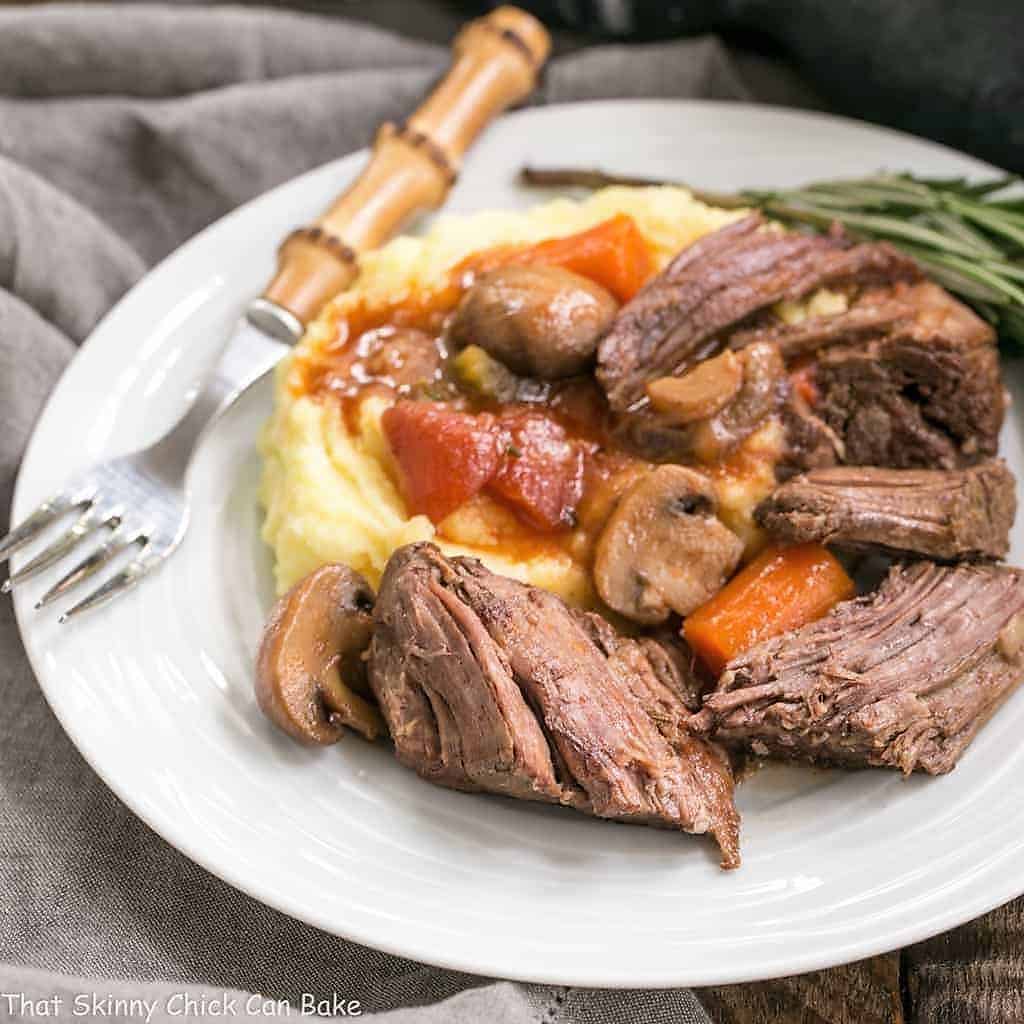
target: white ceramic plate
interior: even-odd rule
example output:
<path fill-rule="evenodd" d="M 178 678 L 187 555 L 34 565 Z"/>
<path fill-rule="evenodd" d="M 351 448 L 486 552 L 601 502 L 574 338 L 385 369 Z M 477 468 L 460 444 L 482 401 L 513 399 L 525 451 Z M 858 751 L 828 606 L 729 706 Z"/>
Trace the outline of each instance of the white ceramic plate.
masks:
<path fill-rule="evenodd" d="M 906 944 L 976 916 L 1024 891 L 1024 692 L 1018 694 L 983 731 L 952 776 L 904 780 L 892 772 L 831 773 L 794 766 L 768 767 L 739 789 L 744 863 L 738 872 L 721 873 L 710 841 L 657 830 L 598 822 L 565 810 L 450 792 L 424 783 L 396 763 L 387 749 L 352 738 L 331 749 L 307 752 L 273 730 L 258 713 L 251 690 L 252 657 L 272 595 L 269 555 L 259 541 L 254 439 L 270 408 L 270 389 L 262 385 L 231 413 L 201 450 L 193 470 L 195 517 L 184 546 L 164 569 L 127 598 L 66 628 L 30 608 L 47 580 L 17 593 L 17 611 L 26 646 L 46 697 L 85 758 L 129 807 L 178 849 L 237 888 L 297 918 L 360 942 L 422 961 L 484 974 L 565 984 L 642 987 L 735 982 L 820 968 Z M 268 279 L 278 238 L 320 210 L 364 159 L 358 154 L 290 182 L 242 208 L 196 237 L 149 275 L 99 326 L 64 375 L 36 429 L 19 478 L 13 516 L 20 518 L 76 468 L 154 439 L 181 409 L 185 390 L 247 301 Z M 578 165 L 678 179 L 709 188 L 786 184 L 888 168 L 942 174 L 984 174 L 992 169 L 944 148 L 860 123 L 762 107 L 694 102 L 622 102 L 553 107 L 514 114 L 492 128 L 471 156 L 448 208 L 521 207 L 538 199 L 513 184 L 520 163 Z M 1018 412 L 1012 412 L 1002 448 L 1018 475 L 1024 470 Z M 1017 527 L 1013 556 L 1020 563 L 1024 537 Z"/>

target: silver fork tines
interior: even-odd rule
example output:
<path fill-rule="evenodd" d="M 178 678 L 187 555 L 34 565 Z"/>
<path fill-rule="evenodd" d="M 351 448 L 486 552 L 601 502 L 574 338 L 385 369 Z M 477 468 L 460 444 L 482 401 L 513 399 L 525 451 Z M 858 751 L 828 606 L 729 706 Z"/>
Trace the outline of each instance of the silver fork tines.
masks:
<path fill-rule="evenodd" d="M 40 534 L 50 525 L 72 508 L 73 503 L 70 497 L 62 494 L 43 503 L 20 524 L 9 532 L 0 542 L 0 562 L 7 559 Z"/>
<path fill-rule="evenodd" d="M 17 585 L 35 576 L 55 564 L 94 532 L 104 528 L 114 532 L 120 525 L 122 520 L 120 513 L 112 513 L 104 518 L 90 506 L 85 513 L 63 534 L 41 552 L 10 576 L 0 587 L 0 592 L 8 593 Z"/>
<path fill-rule="evenodd" d="M 35 604 L 36 610 L 44 607 L 71 589 L 95 574 L 121 554 L 142 543 L 142 538 L 138 537 L 127 539 L 115 535 L 107 540 L 95 551 L 71 570 L 50 588 Z"/>
<path fill-rule="evenodd" d="M 59 616 L 58 621 L 63 624 L 81 613 L 104 604 L 120 594 L 132 588 L 146 575 L 163 560 L 159 558 L 138 558 L 129 563 L 127 567 L 105 582 L 91 594 Z"/>
<path fill-rule="evenodd" d="M 275 366 L 290 347 L 283 340 L 297 341 L 302 326 L 291 313 L 261 299 L 258 308 L 263 326 L 277 324 L 272 337 L 244 321 L 235 332 L 189 410 L 170 431 L 149 447 L 102 462 L 68 482 L 61 492 L 42 504 L 0 541 L 0 563 L 36 539 L 66 516 L 74 522 L 12 575 L 0 588 L 5 593 L 53 566 L 99 532 L 107 534 L 95 549 L 45 592 L 35 606 L 40 609 L 108 568 L 115 574 L 58 618 L 63 623 L 128 591 L 175 552 L 189 525 L 189 497 L 186 480 L 191 457 L 209 425 L 250 385 Z M 129 557 L 133 546 L 137 551 L 125 565 L 119 556 Z"/>

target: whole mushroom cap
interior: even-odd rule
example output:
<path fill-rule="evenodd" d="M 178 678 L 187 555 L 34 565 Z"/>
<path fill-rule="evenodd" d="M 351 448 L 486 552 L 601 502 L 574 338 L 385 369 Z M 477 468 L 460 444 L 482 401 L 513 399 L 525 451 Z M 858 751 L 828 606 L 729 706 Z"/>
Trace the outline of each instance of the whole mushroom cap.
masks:
<path fill-rule="evenodd" d="M 506 266 L 483 274 L 466 292 L 449 327 L 449 337 L 456 347 L 479 346 L 516 373 L 546 379 L 559 379 L 584 372 L 593 360 L 600 338 L 607 332 L 618 310 L 618 303 L 608 291 L 591 280 L 559 267 L 541 266 Z"/>

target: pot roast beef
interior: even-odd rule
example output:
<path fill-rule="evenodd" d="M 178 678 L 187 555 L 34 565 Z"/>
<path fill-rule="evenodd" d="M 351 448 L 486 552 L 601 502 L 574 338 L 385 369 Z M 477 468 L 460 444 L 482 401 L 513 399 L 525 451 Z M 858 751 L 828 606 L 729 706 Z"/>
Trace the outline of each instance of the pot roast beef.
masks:
<path fill-rule="evenodd" d="M 742 349 L 754 344 L 766 342 L 776 344 L 785 359 L 790 361 L 834 345 L 844 343 L 856 343 L 885 333 L 895 327 L 910 322 L 915 314 L 911 305 L 896 298 L 876 296 L 872 301 L 857 301 L 845 312 L 829 316 L 816 316 L 791 324 L 772 318 L 772 322 L 734 332 L 729 339 L 730 349 Z"/>
<path fill-rule="evenodd" d="M 599 347 L 597 376 L 615 412 L 626 412 L 643 402 L 646 382 L 661 377 L 679 375 L 722 347 L 727 332 L 781 300 L 797 300 L 824 286 L 851 284 L 868 285 L 920 279 L 920 272 L 914 263 L 886 243 L 853 244 L 841 235 L 816 236 L 767 228 L 760 214 L 752 214 L 703 238 L 680 253 L 661 274 L 654 278 L 620 311 Z"/>
<path fill-rule="evenodd" d="M 660 462 L 694 454 L 691 434 L 650 413 L 645 387 L 656 379 L 681 376 L 726 346 L 742 352 L 755 345 L 775 347 L 790 367 L 812 361 L 804 404 L 790 402 L 781 409 L 788 446 L 781 474 L 836 462 L 904 468 L 959 468 L 995 455 L 1005 406 L 993 330 L 982 319 L 939 286 L 924 279 L 914 262 L 886 243 L 854 244 L 839 232 L 818 236 L 773 230 L 756 214 L 732 223 L 689 246 L 620 311 L 598 349 L 597 375 L 613 410 L 627 422 L 619 432 L 646 456 Z M 800 299 L 827 285 L 846 290 L 850 308 L 835 315 L 812 316 L 797 323 L 782 322 L 771 309 L 778 301 Z"/>
<path fill-rule="evenodd" d="M 877 548 L 897 554 L 908 554 L 949 561 L 967 558 L 1003 558 L 1007 553 L 1016 509 L 1015 478 L 1000 458 L 962 470 L 898 470 L 869 467 L 839 467 L 815 470 L 780 485 L 755 511 L 755 519 L 774 536 L 786 542 L 816 541 L 851 548 Z"/>
<path fill-rule="evenodd" d="M 649 715 L 657 721 L 687 724 L 690 717 L 682 712 L 680 705 L 692 712 L 700 711 L 704 694 L 708 687 L 704 677 L 697 670 L 694 655 L 683 638 L 668 627 L 636 639 L 623 636 L 601 614 L 573 611 L 574 618 L 583 626 L 606 657 L 622 666 L 631 666 L 632 674 L 647 680 L 647 687 L 637 692 Z"/>
<path fill-rule="evenodd" d="M 924 561 L 895 567 L 876 593 L 839 604 L 828 616 L 791 633 L 758 644 L 726 666 L 715 692 L 706 698 L 704 711 L 693 721 L 719 740 L 746 746 L 755 753 L 850 766 L 893 766 L 907 773 L 918 770 L 937 775 L 951 770 L 974 735 L 1024 678 L 1024 571 L 993 564 L 939 565 Z"/>
<path fill-rule="evenodd" d="M 784 443 L 780 461 L 776 466 L 776 479 L 785 480 L 798 473 L 818 468 L 830 467 L 845 461 L 845 447 L 840 437 L 810 407 L 800 394 L 792 388 L 780 411 Z"/>
<path fill-rule="evenodd" d="M 939 286 L 928 282 L 891 289 L 888 296 L 914 308 L 913 319 L 897 323 L 889 332 L 866 342 L 834 345 L 822 351 L 813 377 L 820 396 L 813 409 L 842 440 L 847 463 L 905 468 L 957 468 L 996 454 L 1005 405 L 994 332 L 988 325 Z"/>
<path fill-rule="evenodd" d="M 428 780 L 460 790 L 483 791 L 571 806 L 600 817 L 664 826 L 713 835 L 721 848 L 723 867 L 737 867 L 739 818 L 733 803 L 733 779 L 727 759 L 714 745 L 690 733 L 683 666 L 666 647 L 664 657 L 648 657 L 642 644 L 619 637 L 604 620 L 573 611 L 552 594 L 491 573 L 473 558 L 446 558 L 431 544 L 416 544 L 397 550 L 389 561 L 378 596 L 369 668 L 370 681 L 390 730 L 399 760 Z"/>

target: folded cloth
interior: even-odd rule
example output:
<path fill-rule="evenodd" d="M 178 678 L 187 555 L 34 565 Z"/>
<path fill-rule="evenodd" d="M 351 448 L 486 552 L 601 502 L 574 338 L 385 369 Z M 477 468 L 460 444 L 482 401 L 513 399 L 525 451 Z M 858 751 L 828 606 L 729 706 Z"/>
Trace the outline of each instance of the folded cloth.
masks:
<path fill-rule="evenodd" d="M 34 419 L 64 366 L 99 318 L 152 264 L 213 219 L 282 180 L 367 144 L 379 122 L 408 113 L 448 60 L 444 49 L 395 37 L 362 24 L 258 9 L 58 6 L 0 9 L 0 533 L 5 531 L 15 473 Z M 0 605 L 0 962 L 0 1017 L 35 1019 L 41 1001 L 59 995 L 65 1019 L 136 1020 L 144 999 L 157 1003 L 149 1020 L 214 1016 L 216 1000 L 238 999 L 234 1016 L 269 1014 L 247 1003 L 246 992 L 339 1016 L 353 1000 L 368 1018 L 391 1022 L 702 1022 L 708 1020 L 692 992 L 609 992 L 498 983 L 390 957 L 325 934 L 260 905 L 209 875 L 154 835 L 109 792 L 70 744 L 40 695 L 20 644 L 9 602 Z M 689 96 L 814 105 L 814 96 L 781 66 L 734 54 L 712 37 L 646 47 L 605 47 L 573 54 L 551 64 L 537 102 L 612 96 Z"/>

